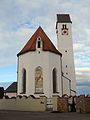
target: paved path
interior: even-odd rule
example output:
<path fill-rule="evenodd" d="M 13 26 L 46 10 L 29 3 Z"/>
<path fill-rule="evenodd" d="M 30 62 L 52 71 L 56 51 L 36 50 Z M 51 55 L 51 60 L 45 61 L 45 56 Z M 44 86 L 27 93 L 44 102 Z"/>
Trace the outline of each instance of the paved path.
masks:
<path fill-rule="evenodd" d="M 72 113 L 58 113 L 44 112 L 24 112 L 10 111 L 0 111 L 0 120 L 90 120 L 90 114 L 86 114 Z"/>

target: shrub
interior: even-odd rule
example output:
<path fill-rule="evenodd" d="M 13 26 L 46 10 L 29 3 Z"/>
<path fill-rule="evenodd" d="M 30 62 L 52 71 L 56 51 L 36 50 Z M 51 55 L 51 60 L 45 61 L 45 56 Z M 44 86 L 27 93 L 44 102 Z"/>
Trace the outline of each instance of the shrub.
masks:
<path fill-rule="evenodd" d="M 2 99 L 4 95 L 4 88 L 2 87 L 0 87 L 0 99 Z"/>

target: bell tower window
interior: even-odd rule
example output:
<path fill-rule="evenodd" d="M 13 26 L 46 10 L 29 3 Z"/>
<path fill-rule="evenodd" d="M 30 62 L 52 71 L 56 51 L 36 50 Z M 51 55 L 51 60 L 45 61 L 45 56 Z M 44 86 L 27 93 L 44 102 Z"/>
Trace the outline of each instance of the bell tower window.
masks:
<path fill-rule="evenodd" d="M 61 31 L 62 35 L 68 35 L 68 29 L 66 25 L 67 24 L 62 24 L 62 26 Z"/>
<path fill-rule="evenodd" d="M 63 24 L 62 27 L 62 29 L 67 29 L 66 24 Z"/>

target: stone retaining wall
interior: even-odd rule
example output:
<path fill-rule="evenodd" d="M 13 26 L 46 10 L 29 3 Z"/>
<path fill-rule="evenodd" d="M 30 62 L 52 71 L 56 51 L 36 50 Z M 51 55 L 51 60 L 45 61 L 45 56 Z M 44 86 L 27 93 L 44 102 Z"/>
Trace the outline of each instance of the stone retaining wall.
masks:
<path fill-rule="evenodd" d="M 18 97 L 17 98 L 9 99 L 11 98 L 7 99 L 6 98 L 0 99 L 0 110 L 11 110 L 26 111 L 46 111 L 46 97 L 35 98 L 29 97 L 21 97 L 23 98 Z"/>
<path fill-rule="evenodd" d="M 68 112 L 68 99 L 63 97 L 55 96 L 53 96 L 53 111 L 64 112 Z"/>
<path fill-rule="evenodd" d="M 80 95 L 82 96 L 78 96 L 76 99 L 76 112 L 81 113 L 90 113 L 90 96 Z"/>
<path fill-rule="evenodd" d="M 47 98 L 45 96 L 39 97 L 41 98 L 36 98 L 33 96 L 26 97 L 24 96 L 20 98 L 20 97 L 15 98 L 11 99 L 12 98 L 5 99 L 7 98 L 0 99 L 0 110 L 11 110 L 26 111 L 46 111 L 47 109 Z M 82 96 L 75 97 L 69 96 L 71 97 L 66 96 L 62 97 L 60 97 L 56 95 L 52 97 L 52 104 L 53 112 L 65 112 L 63 113 L 68 112 L 75 112 L 75 111 L 79 113 L 90 113 L 90 96 L 80 95 Z"/>

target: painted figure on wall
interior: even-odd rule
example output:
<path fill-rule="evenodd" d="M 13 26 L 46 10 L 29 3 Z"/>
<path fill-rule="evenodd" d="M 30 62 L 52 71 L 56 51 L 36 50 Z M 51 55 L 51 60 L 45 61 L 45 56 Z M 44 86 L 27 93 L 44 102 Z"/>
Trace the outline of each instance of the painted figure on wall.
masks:
<path fill-rule="evenodd" d="M 38 66 L 35 71 L 35 93 L 43 93 L 43 79 L 42 68 L 39 66 Z"/>

